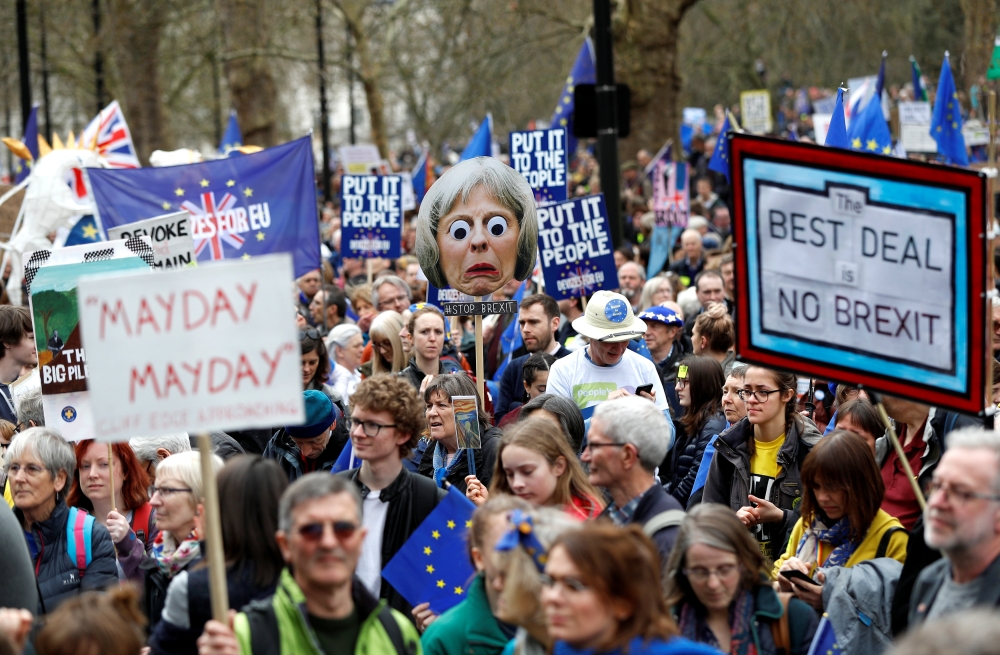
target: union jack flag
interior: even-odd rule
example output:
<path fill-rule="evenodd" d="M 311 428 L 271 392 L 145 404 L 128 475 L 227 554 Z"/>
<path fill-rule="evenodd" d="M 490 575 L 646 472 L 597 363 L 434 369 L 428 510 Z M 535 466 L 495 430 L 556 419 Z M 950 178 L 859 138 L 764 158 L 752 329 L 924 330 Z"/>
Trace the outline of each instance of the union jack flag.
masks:
<path fill-rule="evenodd" d="M 210 247 L 210 256 L 212 260 L 224 260 L 222 241 L 239 250 L 246 240 L 236 232 L 238 219 L 238 213 L 232 210 L 236 202 L 236 197 L 227 192 L 217 205 L 214 192 L 201 193 L 201 207 L 188 200 L 180 204 L 180 208 L 189 212 L 195 220 L 193 233 L 196 255 L 200 255 L 206 247 Z"/>
<path fill-rule="evenodd" d="M 133 143 L 131 135 L 118 101 L 114 100 L 100 114 L 91 121 L 85 129 L 81 138 L 83 147 L 90 147 L 96 135 L 96 146 L 98 151 L 107 161 L 110 168 L 137 168 L 141 166 Z"/>

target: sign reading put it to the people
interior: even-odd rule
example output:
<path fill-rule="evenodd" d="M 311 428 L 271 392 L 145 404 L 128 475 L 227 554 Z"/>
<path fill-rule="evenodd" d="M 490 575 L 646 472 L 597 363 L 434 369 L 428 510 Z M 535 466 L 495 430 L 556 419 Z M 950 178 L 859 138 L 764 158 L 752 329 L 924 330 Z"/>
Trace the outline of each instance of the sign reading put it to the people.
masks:
<path fill-rule="evenodd" d="M 403 217 L 402 200 L 402 178 L 397 175 L 374 176 L 370 175 L 343 175 L 341 183 L 341 209 L 342 231 L 341 240 L 344 256 L 360 258 L 386 257 L 391 258 L 400 256 Z"/>
<path fill-rule="evenodd" d="M 293 278 L 291 257 L 282 254 L 142 276 L 87 277 L 77 286 L 80 322 L 90 370 L 89 382 L 97 440 L 120 441 L 136 435 L 158 435 L 184 431 L 199 432 L 299 424 L 304 420 L 299 345 L 291 315 L 274 309 L 288 303 L 288 290 Z"/>

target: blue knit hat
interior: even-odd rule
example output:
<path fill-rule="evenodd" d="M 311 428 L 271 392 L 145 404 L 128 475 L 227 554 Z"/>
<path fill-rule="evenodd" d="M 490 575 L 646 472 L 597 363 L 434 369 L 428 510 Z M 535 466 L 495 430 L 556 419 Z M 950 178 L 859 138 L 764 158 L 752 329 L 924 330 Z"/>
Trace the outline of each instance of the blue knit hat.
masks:
<path fill-rule="evenodd" d="M 322 435 L 341 416 L 337 407 L 322 391 L 308 390 L 303 393 L 304 398 L 306 419 L 305 424 L 296 426 L 286 426 L 285 430 L 290 437 L 300 439 L 310 439 Z"/>

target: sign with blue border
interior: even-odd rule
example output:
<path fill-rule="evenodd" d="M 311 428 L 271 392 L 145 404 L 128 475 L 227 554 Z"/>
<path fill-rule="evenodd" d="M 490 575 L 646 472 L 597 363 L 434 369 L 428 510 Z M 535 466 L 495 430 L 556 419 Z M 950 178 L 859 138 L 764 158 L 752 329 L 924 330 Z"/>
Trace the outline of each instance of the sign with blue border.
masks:
<path fill-rule="evenodd" d="M 558 300 L 589 295 L 600 289 L 617 288 L 617 276 L 613 253 L 613 247 L 608 228 L 608 216 L 603 193 L 574 199 L 538 208 L 538 251 L 545 282 L 545 293 Z"/>
<path fill-rule="evenodd" d="M 535 195 L 536 203 L 540 205 L 567 200 L 568 158 L 566 128 L 559 127 L 550 129 L 527 131 L 517 131 L 509 133 L 509 150 L 512 167 L 527 179 Z"/>
<path fill-rule="evenodd" d="M 395 258 L 401 255 L 401 247 L 403 217 L 402 200 L 402 177 L 398 175 L 375 176 L 371 175 L 343 175 L 341 185 L 342 252 L 344 257 L 355 258 Z"/>

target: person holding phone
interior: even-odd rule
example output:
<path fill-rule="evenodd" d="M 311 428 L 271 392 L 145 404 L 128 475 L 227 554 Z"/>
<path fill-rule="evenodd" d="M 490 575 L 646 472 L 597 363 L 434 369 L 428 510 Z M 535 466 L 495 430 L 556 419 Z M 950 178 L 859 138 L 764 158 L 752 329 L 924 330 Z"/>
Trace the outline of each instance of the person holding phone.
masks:
<path fill-rule="evenodd" d="M 773 573 L 782 591 L 791 591 L 799 598 L 818 610 L 823 610 L 823 584 L 827 578 L 822 569 L 837 567 L 850 568 L 863 561 L 880 557 L 890 557 L 902 563 L 905 559 L 908 534 L 899 521 L 880 508 L 884 492 L 884 484 L 870 447 L 864 439 L 856 433 L 844 430 L 834 430 L 817 444 L 806 458 L 801 470 L 803 491 L 800 517 L 791 532 L 786 551 L 775 563 Z"/>

